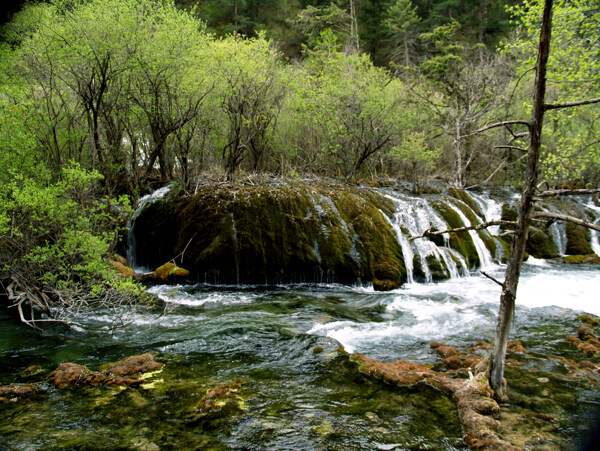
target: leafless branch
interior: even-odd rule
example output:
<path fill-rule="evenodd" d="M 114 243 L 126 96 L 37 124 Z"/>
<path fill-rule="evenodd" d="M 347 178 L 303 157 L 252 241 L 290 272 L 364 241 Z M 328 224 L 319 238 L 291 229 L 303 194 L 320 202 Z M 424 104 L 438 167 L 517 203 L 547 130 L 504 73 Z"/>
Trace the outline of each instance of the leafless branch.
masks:
<path fill-rule="evenodd" d="M 569 222 L 589 228 L 600 231 L 600 225 L 596 224 L 571 216 L 557 213 L 545 212 L 535 212 L 532 216 L 532 218 L 542 218 L 558 220 Z"/>
<path fill-rule="evenodd" d="M 496 283 L 502 287 L 505 285 L 492 276 L 483 271 L 480 271 L 480 273 L 489 279 Z"/>
<path fill-rule="evenodd" d="M 492 226 L 499 225 L 511 226 L 512 227 L 516 226 L 516 222 L 512 221 L 498 220 L 484 222 L 473 226 L 468 226 L 457 228 L 450 229 L 439 231 L 433 231 L 430 229 L 427 230 L 420 235 L 410 237 L 409 240 L 411 241 L 415 239 L 427 237 L 440 235 L 446 233 L 460 232 L 464 231 L 475 230 L 481 230 Z"/>
<path fill-rule="evenodd" d="M 583 100 L 581 101 L 571 102 L 560 104 L 545 104 L 543 107 L 545 111 L 556 109 L 568 108 L 586 105 L 600 103 L 600 98 L 595 98 L 593 99 Z"/>

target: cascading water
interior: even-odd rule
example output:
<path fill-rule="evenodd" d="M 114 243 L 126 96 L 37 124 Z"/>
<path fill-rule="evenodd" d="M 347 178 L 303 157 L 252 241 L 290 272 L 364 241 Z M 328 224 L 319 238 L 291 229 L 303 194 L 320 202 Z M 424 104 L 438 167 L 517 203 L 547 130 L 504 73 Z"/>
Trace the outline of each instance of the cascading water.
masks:
<path fill-rule="evenodd" d="M 462 256 L 451 252 L 448 247 L 441 248 L 428 239 L 409 240 L 410 237 L 420 235 L 426 230 L 434 228 L 441 230 L 450 228 L 445 221 L 437 214 L 426 199 L 405 197 L 389 194 L 384 195 L 394 203 L 395 211 L 392 218 L 388 218 L 396 234 L 401 247 L 407 272 L 407 281 L 410 283 L 414 282 L 414 256 L 418 256 L 421 267 L 427 282 L 432 282 L 432 273 L 427 261 L 428 257 L 433 258 L 448 271 L 450 278 L 455 278 L 459 276 L 461 271 L 466 272 L 467 265 Z M 459 261 L 461 267 L 460 271 L 455 260 Z M 443 237 L 447 245 L 448 236 Z"/>
<path fill-rule="evenodd" d="M 493 266 L 493 260 L 490 252 L 483 241 L 475 230 L 469 230 L 468 232 L 472 239 L 477 252 L 480 263 L 481 268 L 487 268 Z M 458 206 L 452 203 L 448 203 L 458 215 L 465 226 L 476 225 L 471 223 L 467 217 Z M 462 202 L 457 200 L 457 202 Z"/>
<path fill-rule="evenodd" d="M 134 231 L 134 225 L 135 221 L 142 211 L 145 206 L 165 197 L 169 192 L 172 186 L 173 185 L 168 185 L 144 196 L 139 199 L 137 208 L 127 223 L 127 244 L 126 257 L 131 267 L 137 272 L 147 272 L 148 268 L 141 267 L 137 264 L 136 251 L 136 241 Z"/>
<path fill-rule="evenodd" d="M 593 223 L 600 224 L 600 207 L 593 202 L 591 196 L 585 204 L 586 207 L 594 217 Z M 600 256 L 600 232 L 594 229 L 590 229 L 591 237 L 590 243 L 593 250 L 595 254 Z"/>

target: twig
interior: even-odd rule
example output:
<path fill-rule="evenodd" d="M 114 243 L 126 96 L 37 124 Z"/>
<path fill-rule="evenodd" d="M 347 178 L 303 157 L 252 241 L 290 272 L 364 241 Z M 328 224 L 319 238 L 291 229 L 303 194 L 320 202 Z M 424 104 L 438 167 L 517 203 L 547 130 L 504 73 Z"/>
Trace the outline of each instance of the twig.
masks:
<path fill-rule="evenodd" d="M 430 229 L 427 230 L 420 235 L 410 237 L 409 241 L 420 238 L 433 236 L 440 235 L 446 233 L 460 232 L 464 231 L 475 230 L 481 230 L 495 225 L 516 226 L 516 222 L 512 221 L 498 220 L 484 222 L 473 226 L 468 226 L 457 228 L 450 229 L 439 231 L 433 231 Z"/>
<path fill-rule="evenodd" d="M 492 276 L 483 271 L 480 271 L 480 273 L 489 279 L 496 283 L 502 287 L 504 287 L 504 284 Z"/>

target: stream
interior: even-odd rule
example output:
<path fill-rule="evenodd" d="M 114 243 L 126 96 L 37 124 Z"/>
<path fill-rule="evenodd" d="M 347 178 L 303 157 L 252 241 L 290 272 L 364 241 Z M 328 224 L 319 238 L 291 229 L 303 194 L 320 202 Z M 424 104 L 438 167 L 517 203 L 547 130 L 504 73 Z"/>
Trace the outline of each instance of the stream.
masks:
<path fill-rule="evenodd" d="M 63 362 L 76 362 L 92 369 L 130 355 L 150 352 L 165 365 L 161 378 L 149 388 L 86 387 L 60 390 L 46 384 L 42 393 L 22 403 L 0 405 L 0 449 L 378 449 L 465 449 L 454 402 L 429 387 L 393 387 L 358 374 L 338 347 L 390 363 L 400 359 L 439 366 L 441 359 L 428 346 L 433 339 L 464 349 L 481 340 L 491 341 L 501 287 L 477 273 L 438 283 L 409 284 L 388 293 L 375 292 L 372 288 L 335 285 L 242 286 L 158 285 L 149 289 L 164 301 L 164 305 L 131 314 L 125 326 L 109 331 L 110 315 L 101 313 L 81 320 L 97 329 L 93 332 L 55 328 L 41 336 L 21 325 L 6 310 L 0 310 L 0 384 L 12 383 L 29 365 L 38 365 L 50 371 Z M 522 365 L 535 375 L 533 389 L 516 382 L 515 402 L 509 413 L 526 417 L 519 409 L 526 399 L 560 420 L 551 429 L 562 449 L 575 449 L 586 430 L 587 410 L 598 405 L 597 392 L 584 383 L 568 384 L 554 375 L 560 365 L 548 362 L 541 356 L 551 354 L 582 360 L 581 354 L 564 340 L 577 331 L 577 316 L 584 312 L 600 316 L 600 273 L 597 267 L 551 263 L 533 259 L 524 265 L 511 340 L 520 340 L 529 352 Z M 209 388 L 240 379 L 244 408 L 201 424 L 190 420 L 191 412 Z M 495 264 L 486 271 L 501 279 L 504 267 Z M 542 384 L 546 383 L 557 401 L 544 400 Z M 510 390 L 512 373 L 507 369 Z"/>

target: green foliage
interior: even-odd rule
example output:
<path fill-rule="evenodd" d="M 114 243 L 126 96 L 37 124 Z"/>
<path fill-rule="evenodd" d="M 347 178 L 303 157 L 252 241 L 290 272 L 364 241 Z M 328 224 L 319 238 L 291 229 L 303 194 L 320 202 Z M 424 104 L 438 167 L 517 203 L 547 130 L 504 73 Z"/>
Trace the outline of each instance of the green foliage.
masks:
<path fill-rule="evenodd" d="M 53 183 L 42 183 L 34 178 L 15 175 L 2 192 L 2 207 L 0 215 L 2 225 L 0 247 L 0 269 L 3 279 L 13 280 L 23 286 L 32 286 L 42 291 L 74 289 L 78 285 L 93 285 L 115 279 L 106 259 L 127 216 L 131 212 L 127 198 L 111 199 L 97 197 L 95 190 L 101 177 L 98 172 L 88 172 L 74 164 L 65 168 L 60 179 Z"/>
<path fill-rule="evenodd" d="M 548 65 L 548 103 L 563 103 L 600 97 L 600 49 L 597 44 L 597 37 L 600 33 L 600 12 L 594 0 L 557 0 L 554 5 L 551 49 Z M 553 184 L 588 183 L 596 187 L 600 177 L 600 158 L 597 137 L 600 131 L 600 107 L 594 105 L 549 112 L 544 132 L 547 145 L 542 156 L 544 177 Z M 506 42 L 503 49 L 517 59 L 521 74 L 535 64 L 537 40 L 543 5 L 541 0 L 529 0 L 509 9 L 521 32 L 515 40 Z"/>
<path fill-rule="evenodd" d="M 404 136 L 400 144 L 392 149 L 390 153 L 391 158 L 397 161 L 404 177 L 414 183 L 416 187 L 422 177 L 432 172 L 439 157 L 439 149 L 431 148 L 424 132 L 415 131 L 417 132 L 411 132 Z"/>

